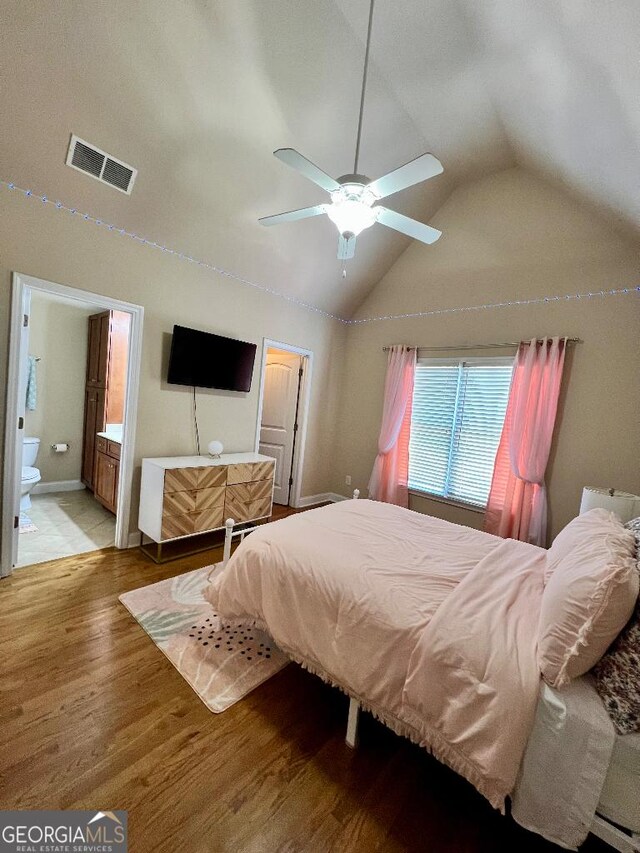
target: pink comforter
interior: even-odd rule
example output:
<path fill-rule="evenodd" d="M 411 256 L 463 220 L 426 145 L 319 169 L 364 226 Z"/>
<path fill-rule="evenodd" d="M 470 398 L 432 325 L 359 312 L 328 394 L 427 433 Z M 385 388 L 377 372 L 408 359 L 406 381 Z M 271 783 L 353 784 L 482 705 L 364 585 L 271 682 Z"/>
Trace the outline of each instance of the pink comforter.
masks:
<path fill-rule="evenodd" d="M 540 678 L 535 651 L 546 551 L 534 546 L 497 537 L 383 503 L 362 500 L 349 501 L 295 515 L 261 527 L 245 539 L 206 594 L 222 618 L 261 626 L 293 658 L 363 703 L 393 729 L 419 743 L 466 778 L 499 809 L 513 788 L 534 715 Z"/>

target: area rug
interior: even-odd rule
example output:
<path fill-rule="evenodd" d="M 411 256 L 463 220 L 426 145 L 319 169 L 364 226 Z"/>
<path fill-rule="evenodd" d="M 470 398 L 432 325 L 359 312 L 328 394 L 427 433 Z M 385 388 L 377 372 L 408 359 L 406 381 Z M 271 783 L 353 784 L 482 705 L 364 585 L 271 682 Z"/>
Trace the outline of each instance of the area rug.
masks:
<path fill-rule="evenodd" d="M 19 519 L 19 532 L 20 534 L 37 532 L 38 530 L 37 526 L 35 525 L 27 514 L 21 511 Z"/>
<path fill-rule="evenodd" d="M 290 661 L 266 633 L 253 629 L 243 629 L 234 625 L 222 628 L 218 615 L 202 595 L 210 576 L 221 570 L 221 563 L 180 575 L 121 595 L 119 599 L 212 712 L 219 713 L 230 707 L 284 667 Z"/>

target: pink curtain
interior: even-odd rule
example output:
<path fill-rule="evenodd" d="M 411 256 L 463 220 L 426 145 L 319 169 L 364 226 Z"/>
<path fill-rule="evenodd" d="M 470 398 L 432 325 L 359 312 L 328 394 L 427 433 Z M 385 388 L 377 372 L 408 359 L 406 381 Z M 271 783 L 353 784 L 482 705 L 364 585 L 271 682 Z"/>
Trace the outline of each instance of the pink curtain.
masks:
<path fill-rule="evenodd" d="M 398 345 L 391 348 L 389 352 L 384 394 L 384 403 L 382 421 L 378 444 L 378 452 L 369 483 L 369 496 L 373 499 L 408 507 L 408 454 L 413 390 L 417 350 Z"/>
<path fill-rule="evenodd" d="M 505 421 L 496 457 L 485 519 L 485 530 L 503 537 L 516 539 L 545 547 L 546 543 L 547 503 L 544 477 L 551 445 L 563 370 L 566 340 L 555 337 L 541 342 L 534 339 L 520 344 L 515 363 Z"/>

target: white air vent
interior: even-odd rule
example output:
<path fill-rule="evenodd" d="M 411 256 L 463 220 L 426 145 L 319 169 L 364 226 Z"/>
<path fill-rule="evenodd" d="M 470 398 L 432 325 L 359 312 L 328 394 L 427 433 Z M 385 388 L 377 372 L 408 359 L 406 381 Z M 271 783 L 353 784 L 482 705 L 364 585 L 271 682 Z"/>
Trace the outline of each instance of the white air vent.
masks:
<path fill-rule="evenodd" d="M 95 178 L 106 184 L 130 195 L 137 174 L 137 170 L 72 134 L 66 161 L 66 164 Z"/>

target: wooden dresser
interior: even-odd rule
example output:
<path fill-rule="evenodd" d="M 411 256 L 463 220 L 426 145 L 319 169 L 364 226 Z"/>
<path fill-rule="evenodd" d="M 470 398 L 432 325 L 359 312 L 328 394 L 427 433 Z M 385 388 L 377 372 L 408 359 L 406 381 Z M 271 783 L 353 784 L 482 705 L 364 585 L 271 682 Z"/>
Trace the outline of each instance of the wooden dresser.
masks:
<path fill-rule="evenodd" d="M 272 458 L 255 453 L 224 454 L 218 459 L 200 456 L 151 458 L 142 459 L 142 475 L 138 526 L 141 532 L 158 544 L 223 528 L 226 519 L 233 518 L 235 522 L 250 522 L 270 516 L 272 511 L 273 485 L 275 462 Z"/>

